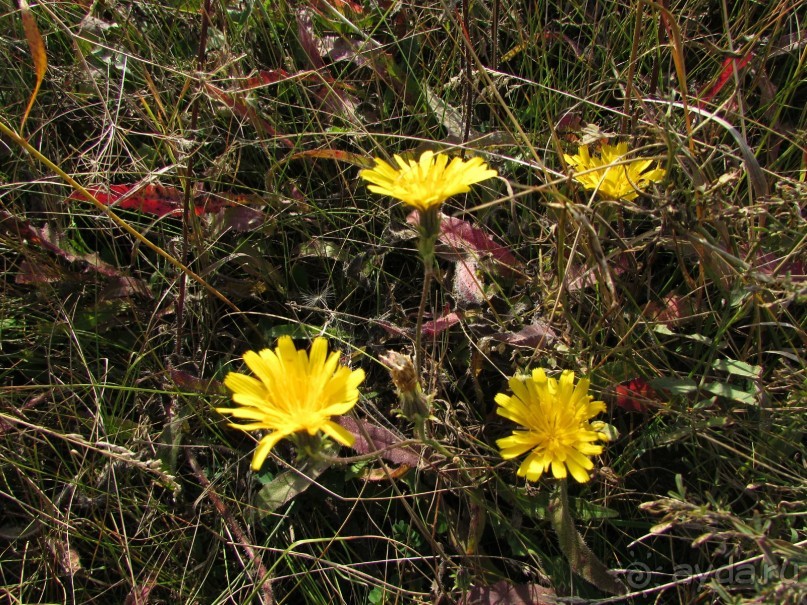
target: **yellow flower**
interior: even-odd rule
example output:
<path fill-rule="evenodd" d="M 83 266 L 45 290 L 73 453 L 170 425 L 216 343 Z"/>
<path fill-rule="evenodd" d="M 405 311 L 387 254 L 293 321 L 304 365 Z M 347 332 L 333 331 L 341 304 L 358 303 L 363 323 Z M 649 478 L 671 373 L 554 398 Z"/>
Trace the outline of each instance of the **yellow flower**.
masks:
<path fill-rule="evenodd" d="M 311 348 L 310 359 L 305 350 L 297 351 L 290 336 L 282 336 L 278 341 L 275 350 L 247 351 L 242 358 L 258 379 L 231 371 L 223 382 L 233 393 L 233 401 L 241 407 L 216 409 L 219 413 L 232 415 L 236 419 L 252 421 L 244 424 L 232 423 L 228 425 L 245 431 L 270 430 L 258 443 L 252 461 L 252 471 L 258 471 L 274 445 L 281 439 L 305 430 L 311 437 L 321 431 L 343 445 L 351 446 L 355 438 L 350 432 L 331 420 L 331 416 L 345 414 L 356 404 L 359 396 L 358 386 L 365 378 L 363 369 L 353 370 L 339 364 L 339 353 L 333 352 L 328 356 L 328 341 L 324 338 L 316 338 Z"/>
<path fill-rule="evenodd" d="M 595 189 L 602 195 L 612 199 L 634 200 L 650 183 L 662 181 L 667 171 L 658 167 L 647 171 L 654 161 L 645 159 L 637 159 L 625 162 L 629 146 L 623 141 L 614 146 L 605 144 L 601 146 L 599 157 L 591 157 L 587 146 L 578 147 L 578 154 L 574 156 L 564 154 L 565 161 L 574 171 L 573 178 L 587 189 Z"/>
<path fill-rule="evenodd" d="M 590 479 L 587 472 L 595 466 L 589 457 L 601 454 L 603 447 L 594 442 L 608 440 L 605 423 L 600 421 L 591 422 L 590 419 L 605 410 L 604 402 L 595 400 L 588 394 L 589 380 L 584 378 L 574 385 L 574 372 L 568 370 L 563 372 L 559 380 L 547 377 L 543 369 L 534 369 L 530 377 L 513 377 L 509 382 L 513 397 L 500 393 L 495 398 L 498 414 L 523 426 L 527 430 L 516 430 L 510 436 L 497 440 L 503 459 L 512 459 L 532 449 L 516 473 L 530 481 L 537 481 L 550 467 L 555 478 L 565 479 L 568 471 L 578 482 L 586 482 Z"/>
<path fill-rule="evenodd" d="M 454 157 L 449 164 L 449 156 L 442 153 L 435 154 L 431 151 L 424 151 L 418 162 L 412 159 L 405 161 L 398 155 L 394 156 L 397 169 L 383 160 L 374 158 L 375 166 L 371 169 L 362 170 L 358 176 L 371 183 L 368 187 L 370 191 L 398 199 L 420 211 L 424 212 L 439 205 L 451 196 L 469 191 L 471 185 L 496 176 L 498 171 L 489 168 L 481 158 L 475 157 L 465 161 L 459 157 Z"/>

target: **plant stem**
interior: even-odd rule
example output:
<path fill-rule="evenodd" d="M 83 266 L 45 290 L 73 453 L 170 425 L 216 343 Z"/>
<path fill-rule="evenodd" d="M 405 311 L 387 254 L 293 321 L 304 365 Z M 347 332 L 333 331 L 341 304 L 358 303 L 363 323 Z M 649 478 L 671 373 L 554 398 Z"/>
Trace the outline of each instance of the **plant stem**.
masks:
<path fill-rule="evenodd" d="M 423 286 L 420 303 L 417 316 L 414 346 L 415 350 L 415 366 L 417 371 L 420 372 L 425 369 L 422 364 L 423 358 L 422 344 L 421 340 L 423 320 L 430 284 L 433 274 L 433 258 L 423 258 L 424 266 L 424 273 Z"/>

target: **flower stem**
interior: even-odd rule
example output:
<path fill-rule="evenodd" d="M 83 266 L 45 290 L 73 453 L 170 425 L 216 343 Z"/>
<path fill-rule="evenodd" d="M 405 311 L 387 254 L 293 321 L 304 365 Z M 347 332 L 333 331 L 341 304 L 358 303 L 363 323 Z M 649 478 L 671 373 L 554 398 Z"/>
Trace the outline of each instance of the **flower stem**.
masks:
<path fill-rule="evenodd" d="M 423 319 L 431 281 L 433 274 L 433 258 L 424 258 L 424 276 L 422 293 L 416 321 L 415 340 L 414 349 L 415 347 L 415 366 L 416 370 L 421 376 L 424 369 L 423 365 L 422 332 Z"/>

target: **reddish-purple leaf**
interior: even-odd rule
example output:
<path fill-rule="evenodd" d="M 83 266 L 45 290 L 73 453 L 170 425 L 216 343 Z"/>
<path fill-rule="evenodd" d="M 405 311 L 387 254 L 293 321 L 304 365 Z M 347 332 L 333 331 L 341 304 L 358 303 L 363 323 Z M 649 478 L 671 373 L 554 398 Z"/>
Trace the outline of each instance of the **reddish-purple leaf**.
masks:
<path fill-rule="evenodd" d="M 543 587 L 537 584 L 510 584 L 504 579 L 492 585 L 488 586 L 474 587 L 470 589 L 465 597 L 460 601 L 460 605 L 554 605 L 558 603 L 555 592 L 550 588 Z"/>
<path fill-rule="evenodd" d="M 20 262 L 18 272 L 14 279 L 15 283 L 22 285 L 29 285 L 53 283 L 69 280 L 68 274 L 55 265 L 40 262 L 32 263 L 25 259 Z"/>
<path fill-rule="evenodd" d="M 423 324 L 421 332 L 423 335 L 431 338 L 439 334 L 462 320 L 462 312 L 449 312 L 433 320 Z"/>
<path fill-rule="evenodd" d="M 149 601 L 149 595 L 156 585 L 156 582 L 150 580 L 144 584 L 138 584 L 132 587 L 129 593 L 126 597 L 123 605 L 148 605 Z"/>
<path fill-rule="evenodd" d="M 567 268 L 566 275 L 566 287 L 569 292 L 573 292 L 588 287 L 596 285 L 598 268 L 585 265 L 572 264 Z M 609 268 L 612 274 L 618 276 L 633 268 L 635 260 L 629 253 L 620 253 L 609 261 Z"/>
<path fill-rule="evenodd" d="M 409 336 L 406 330 L 391 323 L 385 320 L 375 319 L 372 322 L 386 331 L 389 335 L 399 337 L 405 337 Z"/>
<path fill-rule="evenodd" d="M 387 429 L 362 420 L 357 420 L 351 417 L 343 416 L 335 419 L 335 421 L 354 435 L 355 441 L 352 448 L 361 455 L 370 454 L 378 452 L 381 457 L 395 464 L 404 465 L 413 468 L 417 467 L 421 458 L 422 446 L 413 446 L 409 445 L 397 447 L 397 444 L 401 443 L 402 439 Z"/>
<path fill-rule="evenodd" d="M 473 226 L 469 222 L 449 216 L 443 215 L 441 219 L 439 241 L 453 249 L 463 254 L 482 259 L 489 257 L 493 259 L 501 273 L 507 276 L 514 276 L 517 272 L 519 264 L 513 255 L 503 246 L 495 242 L 483 229 Z"/>
<path fill-rule="evenodd" d="M 453 261 L 469 258 L 476 260 L 494 260 L 494 267 L 502 274 L 512 278 L 519 272 L 520 264 L 510 252 L 503 246 L 495 242 L 483 229 L 474 226 L 463 220 L 441 214 L 440 231 L 438 242 L 437 254 L 442 258 Z M 411 225 L 417 227 L 420 219 L 418 211 L 413 211 L 407 217 L 406 222 Z"/>
<path fill-rule="evenodd" d="M 235 115 L 243 119 L 250 121 L 255 129 L 275 139 L 287 148 L 294 148 L 294 143 L 288 138 L 279 134 L 275 128 L 264 118 L 258 115 L 256 111 L 245 103 L 240 97 L 241 92 L 229 93 L 208 82 L 204 82 L 206 90 L 233 111 Z"/>
<path fill-rule="evenodd" d="M 175 369 L 170 369 L 170 375 L 175 385 L 185 390 L 207 395 L 221 395 L 227 392 L 223 385 L 220 381 L 213 379 L 201 379 L 183 370 Z"/>
<path fill-rule="evenodd" d="M 513 333 L 496 334 L 492 336 L 492 339 L 508 344 L 512 346 L 534 348 L 546 345 L 556 339 L 557 335 L 553 329 L 547 324 L 539 320 L 534 323 L 524 327 L 519 332 Z"/>
<path fill-rule="evenodd" d="M 697 312 L 696 303 L 691 296 L 684 297 L 674 293 L 670 293 L 663 298 L 660 304 L 653 302 L 647 304 L 644 310 L 644 315 L 649 319 L 658 323 L 672 325 L 690 320 Z"/>
<path fill-rule="evenodd" d="M 264 212 L 255 208 L 248 206 L 233 206 L 225 209 L 217 215 L 216 221 L 220 226 L 223 231 L 229 230 L 242 233 L 254 231 L 262 226 L 266 223 L 268 217 Z"/>
<path fill-rule="evenodd" d="M 757 251 L 755 255 L 749 261 L 755 270 L 767 276 L 782 276 L 789 275 L 792 280 L 796 282 L 804 281 L 807 277 L 807 265 L 798 258 L 791 258 L 784 260 L 769 252 Z M 748 245 L 741 247 L 741 251 L 747 252 Z"/>
<path fill-rule="evenodd" d="M 69 263 L 75 263 L 84 273 L 98 273 L 106 277 L 121 277 L 122 273 L 116 268 L 103 262 L 93 254 L 81 255 L 73 253 L 63 249 L 60 234 L 47 226 L 36 227 L 27 221 L 18 219 L 4 210 L 0 210 L 0 232 L 4 232 L 21 242 L 25 242 L 37 246 Z M 56 276 L 53 271 L 40 266 L 28 264 L 23 269 L 17 278 L 20 283 L 39 283 L 59 280 L 62 276 Z"/>
<path fill-rule="evenodd" d="M 297 12 L 296 16 L 298 31 L 298 40 L 310 63 L 314 69 L 322 69 L 326 67 L 318 47 L 316 35 L 313 30 L 313 26 L 310 11 L 304 8 L 300 8 Z"/>
<path fill-rule="evenodd" d="M 459 260 L 455 265 L 455 270 L 453 282 L 453 293 L 459 304 L 464 305 L 479 305 L 485 302 L 486 298 L 481 279 L 476 273 L 477 265 L 475 260 L 469 258 Z"/>
<path fill-rule="evenodd" d="M 147 299 L 153 299 L 153 295 L 149 289 L 147 284 L 144 280 L 127 276 L 122 276 L 111 279 L 102 292 L 99 298 L 103 301 L 114 299 L 137 297 Z"/>

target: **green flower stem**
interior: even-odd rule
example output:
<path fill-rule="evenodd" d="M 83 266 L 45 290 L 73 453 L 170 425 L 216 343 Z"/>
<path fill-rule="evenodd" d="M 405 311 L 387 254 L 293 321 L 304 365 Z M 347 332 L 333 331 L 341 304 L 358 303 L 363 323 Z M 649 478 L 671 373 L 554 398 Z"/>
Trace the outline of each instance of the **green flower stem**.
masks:
<path fill-rule="evenodd" d="M 418 372 L 423 371 L 422 331 L 423 320 L 430 284 L 433 274 L 433 260 L 428 262 L 424 257 L 424 276 L 422 293 L 416 321 L 415 342 L 414 346 L 415 350 L 415 367 Z"/>
<path fill-rule="evenodd" d="M 419 233 L 418 250 L 424 264 L 424 276 L 422 294 L 416 322 L 415 343 L 415 366 L 417 373 L 425 370 L 422 364 L 423 360 L 423 353 L 421 343 L 421 335 L 424 315 L 435 262 L 435 247 L 440 230 L 440 209 L 439 205 L 425 210 L 418 210 L 419 222 L 418 229 Z"/>
<path fill-rule="evenodd" d="M 623 584 L 610 573 L 604 563 L 589 549 L 576 529 L 570 512 L 567 481 L 562 478 L 550 503 L 550 520 L 558 538 L 560 547 L 570 564 L 573 571 L 603 591 L 616 595 L 626 594 L 627 590 Z"/>

